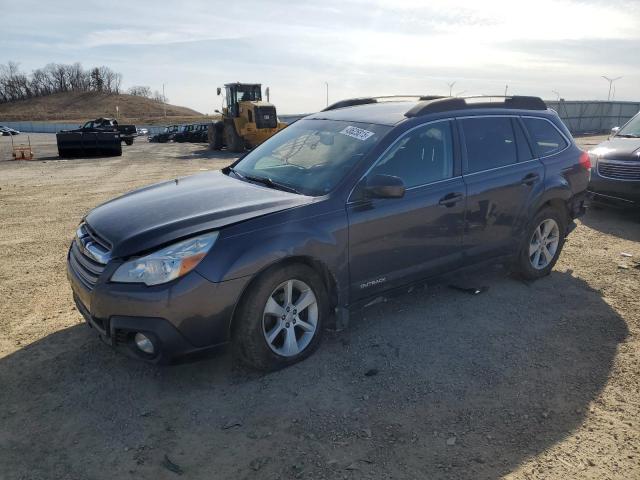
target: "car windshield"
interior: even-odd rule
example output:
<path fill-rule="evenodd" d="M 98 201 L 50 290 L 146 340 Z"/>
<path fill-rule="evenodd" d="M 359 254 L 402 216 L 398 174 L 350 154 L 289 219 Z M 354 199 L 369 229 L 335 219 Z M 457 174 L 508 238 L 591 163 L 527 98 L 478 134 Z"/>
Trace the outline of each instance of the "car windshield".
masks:
<path fill-rule="evenodd" d="M 351 168 L 368 153 L 373 146 L 392 128 L 388 126 L 356 122 L 308 119 L 297 121 L 248 153 L 232 170 L 250 180 L 266 180 L 273 184 L 279 184 L 307 195 L 319 196 L 330 192 Z"/>
<path fill-rule="evenodd" d="M 625 136 L 640 137 L 640 113 L 634 117 L 618 132 L 617 136 Z"/>

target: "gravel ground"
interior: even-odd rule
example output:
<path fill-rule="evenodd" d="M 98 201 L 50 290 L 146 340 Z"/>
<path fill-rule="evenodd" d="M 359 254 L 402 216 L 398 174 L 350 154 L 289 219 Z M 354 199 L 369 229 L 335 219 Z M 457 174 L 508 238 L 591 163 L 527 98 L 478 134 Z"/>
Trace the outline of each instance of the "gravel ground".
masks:
<path fill-rule="evenodd" d="M 640 221 L 638 214 L 593 208 L 570 237 L 553 274 L 532 284 L 514 280 L 498 267 L 453 280 L 461 284 L 489 287 L 477 297 L 435 283 L 373 306 L 355 316 L 348 331 L 326 335 L 322 347 L 306 362 L 263 376 L 236 366 L 227 352 L 200 361 L 167 367 L 149 366 L 124 357 L 99 342 L 73 306 L 65 275 L 65 252 L 81 216 L 96 204 L 144 184 L 227 165 L 233 157 L 207 151 L 203 145 L 134 143 L 121 158 L 58 161 L 52 135 L 31 135 L 38 162 L 0 162 L 0 479 L 221 478 L 395 478 L 436 479 L 440 478 L 607 479 L 640 478 L 640 268 Z M 8 137 L 0 137 L 0 160 L 9 157 Z M 581 140 L 584 145 L 598 143 L 594 138 Z"/>

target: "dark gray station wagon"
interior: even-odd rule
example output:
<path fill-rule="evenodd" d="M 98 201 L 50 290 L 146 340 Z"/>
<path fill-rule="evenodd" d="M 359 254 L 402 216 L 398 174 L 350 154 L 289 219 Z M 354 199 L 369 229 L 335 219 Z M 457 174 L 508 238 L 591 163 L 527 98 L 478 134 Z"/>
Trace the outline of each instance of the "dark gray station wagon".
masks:
<path fill-rule="evenodd" d="M 368 98 L 343 101 L 291 125 L 225 169 L 177 179 L 140 189 L 96 207 L 82 220 L 68 254 L 68 275 L 79 310 L 105 341 L 141 359 L 163 363 L 182 355 L 207 350 L 231 341 L 242 360 L 260 369 L 278 368 L 305 358 L 318 346 L 324 329 L 345 323 L 349 311 L 386 292 L 483 261 L 507 262 L 521 275 L 532 280 L 550 273 L 577 216 L 583 213 L 590 168 L 589 156 L 577 148 L 570 134 L 554 112 L 536 97 L 448 98 L 418 97 L 407 100 Z"/>

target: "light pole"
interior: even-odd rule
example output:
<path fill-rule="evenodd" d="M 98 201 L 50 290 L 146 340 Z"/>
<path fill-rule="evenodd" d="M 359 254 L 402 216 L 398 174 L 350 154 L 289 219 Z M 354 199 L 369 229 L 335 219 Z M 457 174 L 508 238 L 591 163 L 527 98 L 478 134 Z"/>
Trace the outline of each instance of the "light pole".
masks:
<path fill-rule="evenodd" d="M 166 120 L 166 115 L 167 117 L 166 110 L 166 102 L 165 89 L 165 85 L 163 82 L 162 89 L 163 87 L 162 93 L 162 97 L 164 112 L 165 122 Z"/>
<path fill-rule="evenodd" d="M 449 87 L 449 94 L 450 98 L 452 96 L 452 92 L 453 88 L 457 82 L 455 81 L 451 83 L 447 83 L 447 84 Z"/>
<path fill-rule="evenodd" d="M 505 91 L 504 96 L 507 97 L 508 89 L 508 84 L 506 84 L 505 87 Z"/>
<path fill-rule="evenodd" d="M 610 78 L 606 76 L 603 75 L 602 78 L 603 78 L 609 82 L 609 89 L 607 101 L 611 101 L 612 88 L 615 81 L 619 80 L 619 79 L 623 78 L 622 76 L 614 78 Z"/>
<path fill-rule="evenodd" d="M 561 97 L 558 91 L 554 90 L 552 90 L 552 94 L 553 92 L 557 97 L 557 101 L 560 101 Z"/>
<path fill-rule="evenodd" d="M 329 104 L 329 86 L 328 82 L 325 82 L 326 88 L 326 105 L 328 108 Z"/>

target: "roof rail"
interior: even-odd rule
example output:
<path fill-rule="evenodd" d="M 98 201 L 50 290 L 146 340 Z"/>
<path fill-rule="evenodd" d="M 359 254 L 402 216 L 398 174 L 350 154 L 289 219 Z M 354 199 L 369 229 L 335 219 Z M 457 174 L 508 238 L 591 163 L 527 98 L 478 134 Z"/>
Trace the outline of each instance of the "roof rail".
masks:
<path fill-rule="evenodd" d="M 446 97 L 432 95 L 394 95 L 390 96 L 362 97 L 342 100 L 332 104 L 321 111 L 327 111 L 354 106 L 361 105 L 404 99 L 416 101 L 427 101 L 444 98 Z"/>
<path fill-rule="evenodd" d="M 468 109 L 492 108 L 511 109 L 538 110 L 546 110 L 547 106 L 541 98 L 530 96 L 475 96 L 473 97 L 446 97 L 423 102 L 415 106 L 404 115 L 407 117 L 416 117 L 432 113 Z"/>

